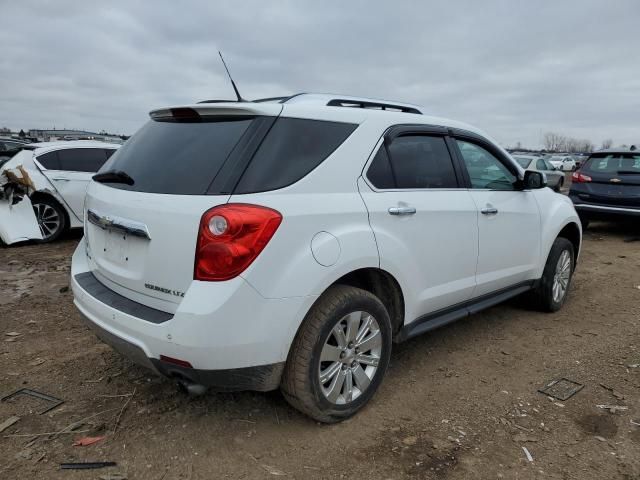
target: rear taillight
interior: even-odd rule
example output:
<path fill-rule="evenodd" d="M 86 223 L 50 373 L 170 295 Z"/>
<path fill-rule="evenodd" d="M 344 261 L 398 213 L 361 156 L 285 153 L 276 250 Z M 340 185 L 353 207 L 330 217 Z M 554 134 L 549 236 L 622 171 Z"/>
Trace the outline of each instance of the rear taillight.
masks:
<path fill-rule="evenodd" d="M 587 183 L 592 181 L 592 177 L 583 174 L 578 171 L 576 171 L 572 173 L 572 182 L 577 183 Z"/>
<path fill-rule="evenodd" d="M 282 215 L 275 210 L 261 206 L 246 204 L 227 204 L 212 208 L 203 214 L 200 224 L 195 257 L 194 279 L 206 281 L 221 281 L 233 278 L 240 274 L 254 261 L 270 240 L 282 221 Z"/>

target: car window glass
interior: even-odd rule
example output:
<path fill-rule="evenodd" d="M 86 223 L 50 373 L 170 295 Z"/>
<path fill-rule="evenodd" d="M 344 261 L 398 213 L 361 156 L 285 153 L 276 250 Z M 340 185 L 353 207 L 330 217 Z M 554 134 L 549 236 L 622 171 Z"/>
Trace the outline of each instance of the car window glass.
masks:
<path fill-rule="evenodd" d="M 457 188 L 457 181 L 452 161 L 444 139 L 440 137 L 422 136 L 402 136 L 395 139 L 388 147 L 391 165 L 395 177 L 397 188 L 413 189 L 418 188 Z"/>
<path fill-rule="evenodd" d="M 38 162 L 45 168 L 49 170 L 59 170 L 60 166 L 58 156 L 58 152 L 53 151 L 44 154 L 37 157 Z"/>
<path fill-rule="evenodd" d="M 513 190 L 516 177 L 492 154 L 484 148 L 476 144 L 461 140 L 456 140 L 458 146 L 460 150 L 470 178 L 472 188 L 477 189 Z"/>
<path fill-rule="evenodd" d="M 536 169 L 539 170 L 547 170 L 547 167 L 544 160 L 542 159 L 540 159 L 536 161 Z"/>
<path fill-rule="evenodd" d="M 282 117 L 277 120 L 261 144 L 241 178 L 234 193 L 240 194 L 274 190 L 288 186 L 298 181 L 312 171 L 334 152 L 351 134 L 357 128 L 356 124 L 305 119 L 289 118 Z"/>
<path fill-rule="evenodd" d="M 544 161 L 547 170 L 554 170 L 556 169 L 549 161 L 545 159 Z"/>
<path fill-rule="evenodd" d="M 640 155 L 626 154 L 609 154 L 607 155 L 591 157 L 585 164 L 582 169 L 584 171 L 588 171 L 596 173 L 603 173 L 614 174 L 621 171 L 640 174 Z"/>
<path fill-rule="evenodd" d="M 390 189 L 395 188 L 395 182 L 391 168 L 386 148 L 383 144 L 376 154 L 367 172 L 367 177 L 372 184 L 377 188 L 382 189 Z"/>
<path fill-rule="evenodd" d="M 109 159 L 113 153 L 117 150 L 115 149 L 104 149 L 104 153 L 106 157 L 106 159 Z"/>
<path fill-rule="evenodd" d="M 65 171 L 88 172 L 97 172 L 107 159 L 103 149 L 95 148 L 78 148 L 74 149 L 58 150 L 58 155 L 60 163 L 60 169 Z"/>
<path fill-rule="evenodd" d="M 531 163 L 531 159 L 527 158 L 528 157 L 514 156 L 514 159 L 519 163 L 521 167 L 525 169 L 528 168 L 529 164 Z"/>

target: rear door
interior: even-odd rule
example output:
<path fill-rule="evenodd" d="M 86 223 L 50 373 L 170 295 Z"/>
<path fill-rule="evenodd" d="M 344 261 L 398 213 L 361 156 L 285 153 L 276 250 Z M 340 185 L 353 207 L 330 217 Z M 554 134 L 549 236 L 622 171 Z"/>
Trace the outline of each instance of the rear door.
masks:
<path fill-rule="evenodd" d="M 460 133 L 456 135 L 456 151 L 465 169 L 466 181 L 478 212 L 479 248 L 476 278 L 477 286 L 472 296 L 477 297 L 509 287 L 532 278 L 539 263 L 541 238 L 540 231 L 540 214 L 533 192 L 517 189 L 517 170 L 507 157 L 489 141 L 478 136 Z"/>
<path fill-rule="evenodd" d="M 76 217 L 81 220 L 83 215 L 83 208 L 86 189 L 91 178 L 102 166 L 115 150 L 110 149 L 87 147 L 56 150 L 36 159 L 48 170 L 43 172 L 52 183 Z"/>
<path fill-rule="evenodd" d="M 380 145 L 365 173 L 366 180 L 359 182 L 360 191 L 367 207 L 379 250 L 381 268 L 390 272 L 400 280 L 405 292 L 405 304 L 414 311 L 407 311 L 410 320 L 465 301 L 470 298 L 475 286 L 475 275 L 478 249 L 477 210 L 469 192 L 460 183 L 460 173 L 454 166 L 444 133 L 437 129 L 416 132 L 409 128 L 408 131 L 397 130 Z"/>
<path fill-rule="evenodd" d="M 593 154 L 585 163 L 579 172 L 589 177 L 590 181 L 576 184 L 574 189 L 581 200 L 585 202 L 621 207 L 640 207 L 640 153 L 611 153 Z"/>

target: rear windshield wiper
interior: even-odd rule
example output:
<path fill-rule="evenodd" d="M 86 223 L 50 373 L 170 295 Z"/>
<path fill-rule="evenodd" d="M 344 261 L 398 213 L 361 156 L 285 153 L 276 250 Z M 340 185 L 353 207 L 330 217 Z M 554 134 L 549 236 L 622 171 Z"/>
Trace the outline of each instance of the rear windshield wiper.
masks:
<path fill-rule="evenodd" d="M 94 181 L 102 183 L 121 183 L 129 185 L 134 185 L 134 180 L 126 172 L 119 170 L 110 170 L 94 175 L 92 178 Z"/>

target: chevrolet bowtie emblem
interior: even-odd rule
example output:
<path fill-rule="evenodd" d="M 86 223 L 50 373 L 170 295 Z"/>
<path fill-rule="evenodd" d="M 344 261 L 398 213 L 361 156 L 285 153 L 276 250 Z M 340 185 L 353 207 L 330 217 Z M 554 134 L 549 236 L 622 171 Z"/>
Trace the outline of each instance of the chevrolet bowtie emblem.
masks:
<path fill-rule="evenodd" d="M 620 183 L 621 181 L 621 180 L 617 178 L 614 178 L 610 179 L 610 182 L 616 183 Z"/>

